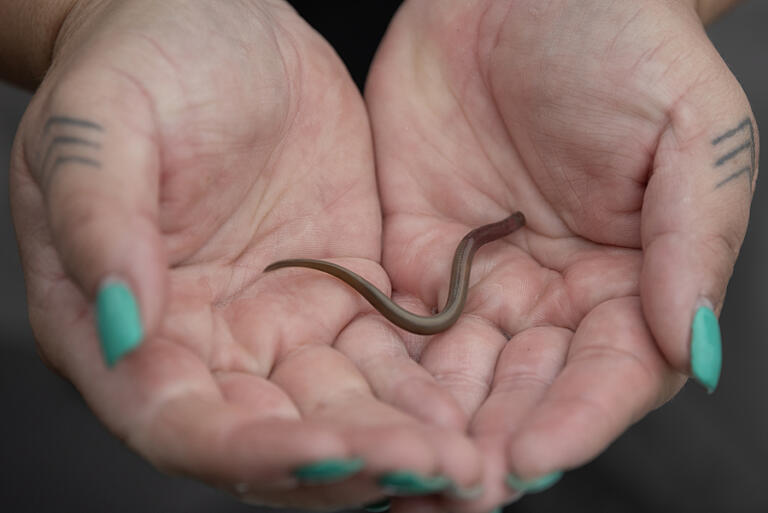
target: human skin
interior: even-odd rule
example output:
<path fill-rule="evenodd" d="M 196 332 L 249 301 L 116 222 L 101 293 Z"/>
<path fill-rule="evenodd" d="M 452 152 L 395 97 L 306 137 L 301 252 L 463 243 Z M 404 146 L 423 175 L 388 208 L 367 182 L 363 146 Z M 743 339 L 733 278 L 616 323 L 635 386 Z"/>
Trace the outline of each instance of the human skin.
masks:
<path fill-rule="evenodd" d="M 336 509 L 375 500 L 383 493 L 376 480 L 395 470 L 442 476 L 460 488 L 470 488 L 480 480 L 479 451 L 460 430 L 425 422 L 391 406 L 379 398 L 414 391 L 414 382 L 430 378 L 385 331 L 359 321 L 371 308 L 331 279 L 300 272 L 266 275 L 262 268 L 276 259 L 299 255 L 327 258 L 364 274 L 386 291 L 389 284 L 380 265 L 381 219 L 374 174 L 371 139 L 363 100 L 334 51 L 284 2 L 122 1 L 78 3 L 65 20 L 53 53 L 53 62 L 22 120 L 14 147 L 11 175 L 11 201 L 27 284 L 30 319 L 42 357 L 76 386 L 98 417 L 124 442 L 161 469 L 198 478 L 255 503 Z M 104 363 L 96 331 L 93 302 L 107 278 L 122 279 L 138 299 L 145 336 L 141 345 L 110 368 Z M 306 486 L 293 472 L 311 463 L 361 458 L 366 466 L 356 475 L 336 484 Z M 362 378 L 366 348 L 388 346 L 391 356 L 368 363 L 381 367 L 378 376 Z"/>
<path fill-rule="evenodd" d="M 630 425 L 671 398 L 691 373 L 691 325 L 698 308 L 707 304 L 718 313 L 747 224 L 757 162 L 756 126 L 745 94 L 708 39 L 691 3 L 650 1 L 479 1 L 453 2 L 413 0 L 404 4 L 391 24 L 374 61 L 365 92 L 374 134 L 380 193 L 384 215 L 383 263 L 401 300 L 428 310 L 445 299 L 451 240 L 467 229 L 514 209 L 526 212 L 526 227 L 476 257 L 466 313 L 449 332 L 425 339 L 402 335 L 411 355 L 435 377 L 434 389 L 421 392 L 422 400 L 448 392 L 457 400 L 464 415 L 462 425 L 483 449 L 485 496 L 462 507 L 469 511 L 489 510 L 515 495 L 504 483 L 509 473 L 525 482 L 583 465 L 601 452 Z M 436 511 L 457 505 L 433 502 Z M 395 506 L 394 511 L 417 511 L 413 506 Z"/>
<path fill-rule="evenodd" d="M 455 251 L 451 268 L 447 298 L 439 313 L 426 316 L 414 314 L 401 307 L 377 287 L 358 275 L 341 266 L 321 260 L 311 259 L 286 259 L 271 264 L 264 270 L 267 272 L 288 267 L 303 267 L 318 270 L 334 276 L 348 284 L 358 292 L 388 320 L 398 327 L 415 334 L 430 335 L 448 330 L 461 316 L 468 292 L 474 253 L 484 245 L 502 238 L 523 227 L 525 223 L 524 215 L 518 212 L 500 221 L 475 228 L 462 238 Z"/>
<path fill-rule="evenodd" d="M 745 227 L 751 190 L 743 176 L 720 188 L 711 140 L 750 116 L 746 98 L 702 33 L 691 2 L 617 2 L 585 18 L 567 2 L 515 3 L 509 16 L 480 16 L 496 2 L 408 2 L 394 21 L 374 65 L 367 90 L 384 214 L 384 262 L 402 302 L 418 310 L 441 304 L 453 247 L 466 231 L 519 209 L 527 214 L 530 227 L 478 255 L 466 315 L 447 334 L 425 339 L 394 332 L 355 295 L 331 279 L 298 271 L 282 277 L 260 275 L 271 260 L 299 256 L 336 259 L 388 291 L 389 283 L 378 262 L 382 238 L 368 119 L 351 82 L 328 46 L 279 2 L 240 2 L 178 7 L 176 2 L 78 2 L 67 14 L 53 52 L 41 37 L 6 75 L 30 84 L 45 71 L 48 54 L 54 61 L 19 130 L 12 167 L 12 205 L 27 281 L 32 325 L 43 357 L 77 386 L 98 416 L 134 449 L 161 468 L 190 475 L 261 503 L 332 507 L 363 502 L 381 493 L 372 480 L 384 471 L 402 468 L 447 476 L 466 489 L 481 478 L 477 448 L 483 453 L 485 494 L 475 501 L 416 499 L 397 501 L 394 509 L 483 511 L 511 498 L 503 478 L 511 471 L 526 479 L 587 462 L 635 420 L 676 392 L 687 373 L 692 282 L 718 307 Z M 123 277 L 136 290 L 148 335 L 140 348 L 109 370 L 101 360 L 90 307 L 104 276 Z M 103 129 L 98 180 L 90 167 L 60 166 L 52 178 L 35 164 L 50 146 L 41 137 L 48 119 L 62 113 L 99 123 Z M 343 484 L 303 487 L 290 477 L 291 469 L 317 459 L 365 457 L 366 470 Z M 662 279 L 655 278 L 647 241 L 666 220 L 665 233 L 694 235 L 682 255 L 662 253 Z M 660 73 L 684 53 L 687 73 Z M 689 255 L 703 239 L 716 241 L 691 263 Z M 684 152 L 673 144 L 678 134 L 691 134 Z M 619 170 L 632 185 L 613 184 L 610 176 Z M 582 202 L 586 182 L 599 189 Z M 56 34 L 57 17 L 42 16 Z"/>

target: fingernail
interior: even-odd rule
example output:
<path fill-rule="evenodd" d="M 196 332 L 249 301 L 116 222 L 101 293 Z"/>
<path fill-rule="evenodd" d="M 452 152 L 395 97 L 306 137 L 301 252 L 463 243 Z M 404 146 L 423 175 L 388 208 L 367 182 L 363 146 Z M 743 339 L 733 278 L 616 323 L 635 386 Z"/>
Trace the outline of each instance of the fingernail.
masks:
<path fill-rule="evenodd" d="M 361 459 L 327 459 L 305 465 L 294 470 L 293 475 L 304 484 L 312 484 L 316 483 L 321 484 L 342 480 L 360 471 L 364 466 L 364 461 Z"/>
<path fill-rule="evenodd" d="M 697 310 L 693 320 L 691 331 L 691 367 L 693 376 L 697 382 L 707 389 L 708 393 L 713 393 L 719 382 L 722 364 L 722 348 L 721 335 L 718 320 L 711 308 L 707 306 L 701 306 Z"/>
<path fill-rule="evenodd" d="M 447 492 L 447 494 L 455 498 L 463 500 L 472 500 L 477 498 L 482 495 L 484 491 L 483 487 L 479 485 L 474 487 L 468 488 L 462 488 L 455 485 L 451 485 Z"/>
<path fill-rule="evenodd" d="M 364 506 L 365 512 L 376 513 L 381 513 L 389 511 L 391 506 L 391 501 L 385 498 L 379 501 Z"/>
<path fill-rule="evenodd" d="M 103 283 L 97 295 L 96 304 L 97 328 L 105 360 L 109 368 L 113 366 L 128 353 L 138 347 L 143 337 L 143 329 L 138 304 L 133 293 L 127 284 L 121 280 L 107 279 Z"/>
<path fill-rule="evenodd" d="M 502 507 L 499 507 L 489 512 L 490 513 L 502 513 L 503 509 Z"/>
<path fill-rule="evenodd" d="M 535 479 L 527 480 L 523 480 L 512 474 L 508 474 L 507 479 L 507 485 L 516 491 L 528 493 L 537 493 L 546 490 L 558 482 L 564 473 L 557 471 Z"/>
<path fill-rule="evenodd" d="M 396 471 L 382 475 L 379 479 L 379 485 L 387 489 L 393 495 L 422 495 L 431 494 L 443 491 L 451 485 L 451 481 L 442 476 L 425 476 L 409 471 Z"/>

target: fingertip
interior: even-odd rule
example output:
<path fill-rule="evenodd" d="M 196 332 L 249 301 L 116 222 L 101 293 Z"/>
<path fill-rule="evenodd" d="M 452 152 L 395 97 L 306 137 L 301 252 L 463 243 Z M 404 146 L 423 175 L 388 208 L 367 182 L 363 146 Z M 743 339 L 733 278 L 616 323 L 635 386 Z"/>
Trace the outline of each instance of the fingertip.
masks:
<path fill-rule="evenodd" d="M 537 493 L 545 491 L 555 485 L 563 476 L 563 471 L 554 471 L 549 473 L 532 478 L 527 479 L 523 479 L 514 474 L 508 474 L 506 482 L 508 487 L 513 490 L 525 493 Z"/>
<path fill-rule="evenodd" d="M 505 481 L 510 489 L 522 492 L 526 491 L 515 487 L 510 484 L 510 478 L 522 482 L 534 479 L 558 471 L 563 465 L 563 461 L 555 461 L 558 456 L 563 456 L 569 447 L 559 448 L 557 443 L 553 443 L 542 433 L 527 431 L 510 439 L 507 448 L 507 468 L 508 474 Z"/>
<path fill-rule="evenodd" d="M 711 394 L 717 386 L 722 368 L 722 339 L 713 298 L 722 298 L 730 274 L 720 270 L 724 267 L 713 262 L 713 257 L 722 259 L 730 267 L 730 259 L 723 248 L 708 251 L 693 237 L 688 240 L 682 237 L 662 237 L 654 242 L 647 250 L 641 282 L 641 296 L 644 314 L 654 338 L 667 363 L 677 371 L 687 376 L 691 376 Z"/>
<path fill-rule="evenodd" d="M 718 320 L 710 305 L 706 304 L 698 307 L 694 316 L 691 329 L 691 342 L 690 346 L 691 360 L 691 372 L 695 380 L 706 389 L 709 394 L 713 393 L 718 385 L 722 367 L 722 347 L 721 334 Z"/>
<path fill-rule="evenodd" d="M 292 474 L 294 477 L 304 484 L 327 484 L 342 481 L 361 471 L 365 466 L 365 461 L 361 458 L 328 458 L 301 465 L 293 469 Z"/>
<path fill-rule="evenodd" d="M 126 355 L 138 347 L 144 336 L 144 330 L 138 303 L 130 285 L 118 277 L 110 276 L 103 281 L 96 298 L 96 322 L 103 355 L 107 366 L 112 367 Z"/>
<path fill-rule="evenodd" d="M 105 270 L 100 273 L 103 277 L 99 281 L 94 297 L 96 324 L 106 363 L 110 367 L 114 366 L 124 357 L 138 348 L 146 338 L 156 332 L 164 310 L 168 286 L 168 274 L 159 234 L 150 226 L 136 226 L 134 230 L 126 231 L 125 236 L 119 237 L 104 249 L 106 253 L 101 265 Z M 95 262 L 94 271 L 99 266 Z M 133 237 L 128 236 L 132 231 Z"/>
<path fill-rule="evenodd" d="M 558 443 L 553 443 L 551 437 L 530 431 L 512 440 L 508 447 L 507 454 L 508 458 L 507 473 L 504 477 L 504 482 L 508 491 L 517 494 L 529 494 L 542 492 L 554 486 L 564 476 L 564 470 L 579 465 L 575 462 L 581 457 L 572 453 L 567 446 L 557 447 Z"/>

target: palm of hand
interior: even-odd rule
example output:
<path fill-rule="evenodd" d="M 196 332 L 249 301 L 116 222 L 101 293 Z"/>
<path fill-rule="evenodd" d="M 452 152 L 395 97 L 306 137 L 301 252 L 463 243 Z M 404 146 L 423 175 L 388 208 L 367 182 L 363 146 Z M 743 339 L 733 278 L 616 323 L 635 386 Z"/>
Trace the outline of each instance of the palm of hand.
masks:
<path fill-rule="evenodd" d="M 640 234 L 643 199 L 654 157 L 664 158 L 659 143 L 669 122 L 667 111 L 693 81 L 679 79 L 686 71 L 675 66 L 686 45 L 646 33 L 647 46 L 637 45 L 638 35 L 652 27 L 662 34 L 669 28 L 655 24 L 655 14 L 638 7 L 635 12 L 585 4 L 543 7 L 538 2 L 488 2 L 487 9 L 450 9 L 411 1 L 396 17 L 376 57 L 366 91 L 376 143 L 384 217 L 384 265 L 403 301 L 440 308 L 447 293 L 447 276 L 454 244 L 467 229 L 500 219 L 518 209 L 527 215 L 528 227 L 482 250 L 476 257 L 466 314 L 451 331 L 426 341 L 408 339 L 411 353 L 433 375 L 441 392 L 447 390 L 461 403 L 468 429 L 486 449 L 486 482 L 495 500 L 501 500 L 503 473 L 512 468 L 527 478 L 574 466 L 592 458 L 631 423 L 666 400 L 681 386 L 684 378 L 667 364 L 645 322 L 639 298 L 643 257 Z"/>
<path fill-rule="evenodd" d="M 103 147 L 116 143 L 160 156 L 148 181 L 159 185 L 153 210 L 167 262 L 149 261 L 146 268 L 160 267 L 156 281 L 163 282 L 167 266 L 168 295 L 163 312 L 154 312 L 142 348 L 109 372 L 101 362 L 89 300 L 67 274 L 51 228 L 40 213 L 69 170 L 61 169 L 44 194 L 29 159 L 16 167 L 16 217 L 20 225 L 22 255 L 30 278 L 30 308 L 43 355 L 73 381 L 106 424 L 157 465 L 213 481 L 243 496 L 280 504 L 336 506 L 361 503 L 380 494 L 370 476 L 405 465 L 439 473 L 441 447 L 450 446 L 467 479 L 474 479 L 479 465 L 465 465 L 473 450 L 460 434 L 438 433 L 373 397 L 396 383 L 363 375 L 357 365 L 383 332 L 352 320 L 366 308 L 358 296 L 325 275 L 303 272 L 261 273 L 267 263 L 289 257 L 333 258 L 381 283 L 383 274 L 379 265 L 381 218 L 374 177 L 371 140 L 362 100 L 332 49 L 289 9 L 256 7 L 244 14 L 241 5 L 179 12 L 171 6 L 132 4 L 90 13 L 100 28 L 92 38 L 108 37 L 105 43 L 52 71 L 30 109 L 21 130 L 25 146 L 41 150 L 34 134 L 52 114 L 85 117 L 91 112 L 71 111 L 88 79 L 99 80 L 100 91 L 120 91 L 123 110 L 107 99 L 93 110 L 114 113 L 105 123 Z M 316 460 L 363 457 L 369 474 L 328 488 L 297 489 L 291 470 Z M 78 347 L 62 347 L 60 340 L 78 340 Z M 149 296 L 150 305 L 162 304 L 162 298 Z M 211 32 L 216 26 L 227 27 L 223 33 Z M 146 119 L 135 112 L 152 112 Z"/>

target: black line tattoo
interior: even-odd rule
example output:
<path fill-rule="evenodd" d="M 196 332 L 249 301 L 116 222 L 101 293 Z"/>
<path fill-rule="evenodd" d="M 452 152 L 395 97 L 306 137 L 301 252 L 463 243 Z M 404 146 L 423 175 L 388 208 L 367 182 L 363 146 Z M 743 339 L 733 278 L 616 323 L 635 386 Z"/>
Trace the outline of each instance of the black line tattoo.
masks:
<path fill-rule="evenodd" d="M 68 125 L 91 129 L 101 132 L 103 131 L 103 127 L 96 123 L 88 120 L 66 116 L 51 116 L 47 121 L 44 128 L 44 136 L 54 125 Z"/>
<path fill-rule="evenodd" d="M 96 149 L 101 149 L 101 143 L 82 138 L 73 136 L 57 136 L 52 139 L 41 162 L 41 169 L 45 170 L 47 168 L 49 160 L 54 151 L 58 145 L 80 145 Z"/>
<path fill-rule="evenodd" d="M 731 137 L 748 126 L 751 126 L 751 121 L 749 118 L 745 118 L 741 123 L 734 128 L 728 131 L 712 140 L 712 145 L 716 145 L 726 139 Z"/>
<path fill-rule="evenodd" d="M 742 151 L 751 147 L 752 143 L 748 141 L 718 159 L 715 164 L 716 166 L 720 166 L 729 160 L 734 157 Z"/>
<path fill-rule="evenodd" d="M 68 116 L 51 116 L 45 123 L 42 136 L 46 149 L 37 167 L 40 186 L 46 191 L 53 176 L 60 167 L 70 164 L 75 164 L 97 169 L 101 169 L 101 163 L 98 159 L 98 152 L 102 147 L 101 139 L 104 129 L 101 125 L 90 120 Z"/>
<path fill-rule="evenodd" d="M 721 181 L 716 184 L 715 188 L 719 188 L 742 174 L 751 172 L 750 166 L 744 166 Z"/>
<path fill-rule="evenodd" d="M 757 164 L 756 159 L 755 137 L 754 128 L 751 119 L 748 117 L 743 120 L 735 127 L 714 138 L 711 142 L 713 146 L 717 146 L 726 141 L 739 135 L 744 137 L 739 145 L 731 149 L 715 160 L 714 165 L 717 169 L 723 166 L 746 150 L 749 150 L 749 161 L 747 165 L 743 165 L 716 184 L 714 188 L 719 188 L 737 178 L 743 174 L 748 176 L 750 191 L 752 190 L 754 176 Z"/>
<path fill-rule="evenodd" d="M 76 156 L 62 156 L 57 158 L 53 165 L 51 169 L 53 171 L 57 167 L 69 163 L 77 163 L 92 167 L 99 168 L 101 167 L 101 163 L 97 160 L 84 157 Z"/>

